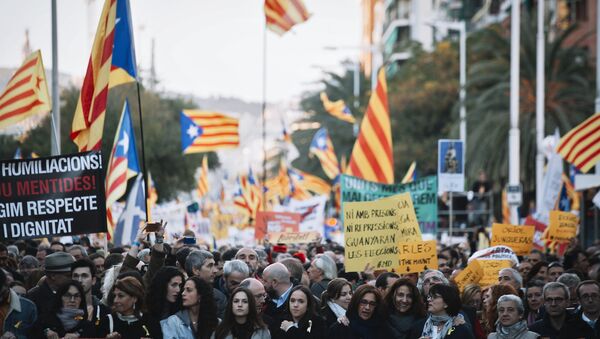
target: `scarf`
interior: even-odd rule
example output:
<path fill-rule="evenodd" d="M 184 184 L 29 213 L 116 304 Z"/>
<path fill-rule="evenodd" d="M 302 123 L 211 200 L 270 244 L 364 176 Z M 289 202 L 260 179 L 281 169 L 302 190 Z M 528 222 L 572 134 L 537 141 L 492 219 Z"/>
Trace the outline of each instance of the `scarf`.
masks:
<path fill-rule="evenodd" d="M 346 315 L 346 310 L 344 309 L 339 305 L 333 302 L 329 301 L 327 301 L 327 304 L 333 313 L 335 314 L 336 318 L 339 318 Z"/>
<path fill-rule="evenodd" d="M 67 332 L 71 330 L 77 326 L 80 321 L 84 319 L 84 310 L 80 309 L 61 308 L 61 311 L 57 315 L 62 324 L 64 328 Z"/>
<path fill-rule="evenodd" d="M 128 325 L 139 320 L 136 316 L 135 314 L 129 315 L 128 316 L 124 315 L 123 315 L 117 312 L 117 315 L 120 320 L 128 323 Z"/>
<path fill-rule="evenodd" d="M 528 331 L 528 329 L 526 321 L 522 320 L 510 326 L 503 326 L 498 321 L 496 330 L 497 334 L 497 338 L 502 339 L 506 339 L 515 338 L 524 333 Z"/>
<path fill-rule="evenodd" d="M 422 336 L 425 337 L 429 337 L 434 338 L 433 336 L 434 332 L 433 328 L 443 324 L 442 329 L 438 333 L 438 337 L 435 337 L 435 339 L 443 339 L 447 335 L 449 331 L 453 326 L 453 318 L 448 315 L 430 315 L 427 319 L 423 329 Z"/>

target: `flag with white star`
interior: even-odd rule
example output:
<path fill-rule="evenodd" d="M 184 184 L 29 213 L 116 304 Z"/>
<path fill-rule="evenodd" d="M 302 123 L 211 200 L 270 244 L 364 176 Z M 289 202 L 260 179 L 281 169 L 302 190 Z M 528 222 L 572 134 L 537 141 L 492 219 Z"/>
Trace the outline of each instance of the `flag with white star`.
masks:
<path fill-rule="evenodd" d="M 206 152 L 224 148 L 235 148 L 239 146 L 239 120 L 235 118 L 229 117 L 220 113 L 195 110 L 183 110 L 180 115 L 182 150 L 184 154 L 202 152 Z"/>

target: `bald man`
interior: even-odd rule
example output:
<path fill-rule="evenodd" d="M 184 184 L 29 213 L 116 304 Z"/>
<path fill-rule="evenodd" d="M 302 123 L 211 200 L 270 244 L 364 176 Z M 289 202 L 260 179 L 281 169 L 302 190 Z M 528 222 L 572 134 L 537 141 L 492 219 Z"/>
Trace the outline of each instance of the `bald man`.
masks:
<path fill-rule="evenodd" d="M 258 280 L 254 278 L 246 278 L 240 283 L 239 287 L 246 288 L 251 291 L 254 296 L 256 303 L 257 314 L 263 314 L 264 307 L 266 300 L 267 294 L 263 284 Z"/>
<path fill-rule="evenodd" d="M 263 273 L 263 284 L 270 300 L 267 303 L 265 313 L 271 317 L 276 319 L 285 314 L 285 303 L 291 292 L 293 286 L 290 279 L 290 273 L 286 267 L 280 263 L 275 263 L 266 267 Z"/>

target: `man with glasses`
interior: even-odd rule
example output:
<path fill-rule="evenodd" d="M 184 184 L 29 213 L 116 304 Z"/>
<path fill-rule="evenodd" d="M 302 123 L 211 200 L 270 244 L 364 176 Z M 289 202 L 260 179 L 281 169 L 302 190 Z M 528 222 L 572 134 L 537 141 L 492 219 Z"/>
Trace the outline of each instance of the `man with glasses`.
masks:
<path fill-rule="evenodd" d="M 546 312 L 543 318 L 535 322 L 530 328 L 531 331 L 538 333 L 542 337 L 551 339 L 572 338 L 585 338 L 585 334 L 577 324 L 575 316 L 571 315 L 567 311 L 570 301 L 569 289 L 564 284 L 557 282 L 552 282 L 545 285 L 543 291 L 544 305 Z"/>
<path fill-rule="evenodd" d="M 435 270 L 427 270 L 423 272 L 422 278 L 419 282 L 418 286 L 421 292 L 423 297 L 426 298 L 429 293 L 429 289 L 433 286 L 439 284 L 449 284 L 449 281 L 445 277 L 441 271 Z"/>
<path fill-rule="evenodd" d="M 53 310 L 53 303 L 55 300 L 55 294 L 59 287 L 71 279 L 71 266 L 75 261 L 71 254 L 63 252 L 58 252 L 48 255 L 45 259 L 45 281 L 40 285 L 35 287 L 28 291 L 26 298 L 34 302 L 37 308 L 40 318 L 49 313 Z"/>
<path fill-rule="evenodd" d="M 576 291 L 580 306 L 576 314 L 576 319 L 578 322 L 579 328 L 586 333 L 585 339 L 600 338 L 600 321 L 598 321 L 600 317 L 600 283 L 592 280 L 587 280 L 580 283 L 577 288 Z"/>

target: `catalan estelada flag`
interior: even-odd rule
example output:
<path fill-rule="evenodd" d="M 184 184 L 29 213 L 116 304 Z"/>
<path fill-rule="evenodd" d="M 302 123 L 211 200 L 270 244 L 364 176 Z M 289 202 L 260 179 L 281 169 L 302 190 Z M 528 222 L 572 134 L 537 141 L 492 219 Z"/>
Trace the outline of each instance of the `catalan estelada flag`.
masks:
<path fill-rule="evenodd" d="M 180 115 L 181 131 L 182 151 L 186 154 L 191 153 L 212 151 L 224 148 L 235 148 L 239 146 L 239 120 L 219 113 L 195 110 L 183 110 Z"/>
<path fill-rule="evenodd" d="M 323 169 L 326 175 L 331 179 L 333 179 L 339 175 L 339 165 L 331 140 L 328 135 L 326 128 L 321 128 L 315 134 L 310 145 L 309 153 L 317 156 L 321 163 Z"/>
<path fill-rule="evenodd" d="M 136 60 L 132 29 L 131 14 L 129 0 L 117 0 L 116 18 L 114 32 L 114 44 L 110 74 L 109 87 L 111 88 L 118 85 L 137 81 L 137 77 Z"/>
<path fill-rule="evenodd" d="M 381 68 L 378 74 L 378 80 L 377 85 L 371 96 L 367 110 L 362 122 L 359 135 L 354 145 L 349 164 L 346 173 L 363 179 L 381 183 L 390 184 L 394 182 L 392 143 L 390 117 L 387 96 L 387 84 L 384 68 Z"/>
<path fill-rule="evenodd" d="M 600 113 L 597 113 L 592 116 L 570 131 L 566 135 L 561 138 L 556 151 L 566 160 L 582 172 L 587 173 L 600 159 Z"/>
<path fill-rule="evenodd" d="M 328 113 L 335 117 L 339 119 L 353 124 L 355 123 L 355 119 L 352 113 L 348 107 L 343 100 L 338 100 L 334 102 L 330 101 L 326 93 L 325 92 L 321 92 L 320 96 L 323 106 Z"/>
<path fill-rule="evenodd" d="M 10 126 L 38 113 L 45 113 L 51 111 L 51 100 L 49 96 L 41 53 L 39 50 L 28 56 L 20 67 L 16 71 L 10 79 L 0 96 L 0 128 Z"/>
<path fill-rule="evenodd" d="M 299 24 L 307 20 L 310 16 L 304 5 L 303 0 L 265 0 L 264 7 L 267 28 L 279 35 L 282 35 L 292 28 L 294 25 Z"/>
<path fill-rule="evenodd" d="M 207 156 L 204 156 L 202 160 L 202 164 L 201 171 L 199 179 L 198 178 L 197 190 L 199 197 L 202 197 L 209 193 L 208 172 L 208 160 Z"/>
<path fill-rule="evenodd" d="M 410 166 L 401 182 L 403 184 L 409 183 L 415 181 L 417 177 L 416 165 L 416 161 L 413 161 Z"/>

